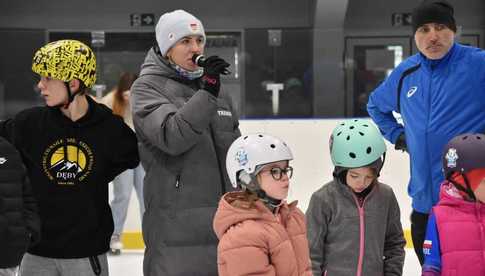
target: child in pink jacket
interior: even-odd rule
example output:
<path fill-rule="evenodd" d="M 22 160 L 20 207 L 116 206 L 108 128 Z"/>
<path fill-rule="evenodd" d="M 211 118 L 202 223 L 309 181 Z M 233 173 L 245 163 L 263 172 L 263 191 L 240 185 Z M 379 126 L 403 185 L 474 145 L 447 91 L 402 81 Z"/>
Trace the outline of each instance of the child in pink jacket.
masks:
<path fill-rule="evenodd" d="M 422 276 L 455 275 L 459 276 L 464 275 L 472 276 L 479 275 L 485 275 L 485 260 L 483 256 L 485 248 L 485 134 L 462 134 L 452 139 L 445 148 L 442 160 L 446 181 L 441 185 L 440 201 L 432 210 L 428 223 L 425 241 L 423 247 L 425 258 Z"/>
<path fill-rule="evenodd" d="M 220 276 L 262 275 L 298 276 L 302 275 L 311 276 L 310 262 L 304 214 L 296 206 L 296 202 L 286 203 L 290 182 L 293 170 L 289 163 L 293 158 L 291 151 L 287 145 L 279 139 L 266 134 L 253 134 L 241 137 L 234 141 L 228 151 L 226 162 L 228 175 L 234 188 L 239 187 L 243 190 L 225 194 L 221 200 L 214 219 L 214 229 L 219 239 L 218 250 L 218 271 Z"/>

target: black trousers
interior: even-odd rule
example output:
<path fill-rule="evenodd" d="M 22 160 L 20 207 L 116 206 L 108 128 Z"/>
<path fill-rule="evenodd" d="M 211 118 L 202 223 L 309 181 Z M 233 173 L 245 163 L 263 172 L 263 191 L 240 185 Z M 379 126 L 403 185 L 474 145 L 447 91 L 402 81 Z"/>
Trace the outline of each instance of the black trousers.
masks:
<path fill-rule="evenodd" d="M 422 267 L 424 262 L 423 245 L 425 238 L 427 226 L 428 218 L 428 214 L 424 213 L 416 212 L 418 211 L 413 210 L 410 217 L 411 223 L 411 233 L 414 249 L 417 256 Z"/>

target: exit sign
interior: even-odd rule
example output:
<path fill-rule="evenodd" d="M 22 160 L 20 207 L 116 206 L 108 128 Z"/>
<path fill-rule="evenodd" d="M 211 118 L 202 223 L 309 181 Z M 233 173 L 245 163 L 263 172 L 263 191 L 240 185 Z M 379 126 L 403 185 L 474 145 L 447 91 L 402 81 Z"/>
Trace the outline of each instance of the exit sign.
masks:
<path fill-rule="evenodd" d="M 392 16 L 392 26 L 408 26 L 412 24 L 412 14 L 410 13 L 393 13 Z"/>
<path fill-rule="evenodd" d="M 138 13 L 132 13 L 134 14 L 130 14 L 130 22 L 131 26 L 137 27 L 144 26 L 154 26 L 155 22 L 155 15 L 151 13 L 140 14 Z"/>

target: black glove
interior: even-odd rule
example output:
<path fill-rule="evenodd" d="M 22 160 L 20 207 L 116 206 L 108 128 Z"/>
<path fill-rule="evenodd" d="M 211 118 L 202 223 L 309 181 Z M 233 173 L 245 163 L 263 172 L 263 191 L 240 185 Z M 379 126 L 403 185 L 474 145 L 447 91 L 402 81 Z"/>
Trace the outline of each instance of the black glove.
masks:
<path fill-rule="evenodd" d="M 401 133 L 399 137 L 397 139 L 395 143 L 395 150 L 402 150 L 403 152 L 406 151 L 407 153 L 407 146 L 406 142 L 405 135 L 404 133 Z"/>
<path fill-rule="evenodd" d="M 205 60 L 204 73 L 202 80 L 202 88 L 210 93 L 216 97 L 218 96 L 220 89 L 220 75 L 231 65 L 221 58 L 217 56 L 210 56 Z"/>

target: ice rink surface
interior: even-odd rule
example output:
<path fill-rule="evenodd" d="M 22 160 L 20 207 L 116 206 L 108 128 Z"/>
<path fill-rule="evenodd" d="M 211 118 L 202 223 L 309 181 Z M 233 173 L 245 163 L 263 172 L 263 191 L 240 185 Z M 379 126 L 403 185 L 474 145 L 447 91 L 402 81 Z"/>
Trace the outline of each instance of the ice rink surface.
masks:
<path fill-rule="evenodd" d="M 143 260 L 143 250 L 125 250 L 121 255 L 117 256 L 109 256 L 108 261 L 109 262 L 110 276 L 143 276 L 142 266 Z M 408 248 L 406 251 L 406 256 L 404 269 L 403 276 L 417 276 L 421 275 L 420 266 L 417 258 L 413 250 Z"/>

